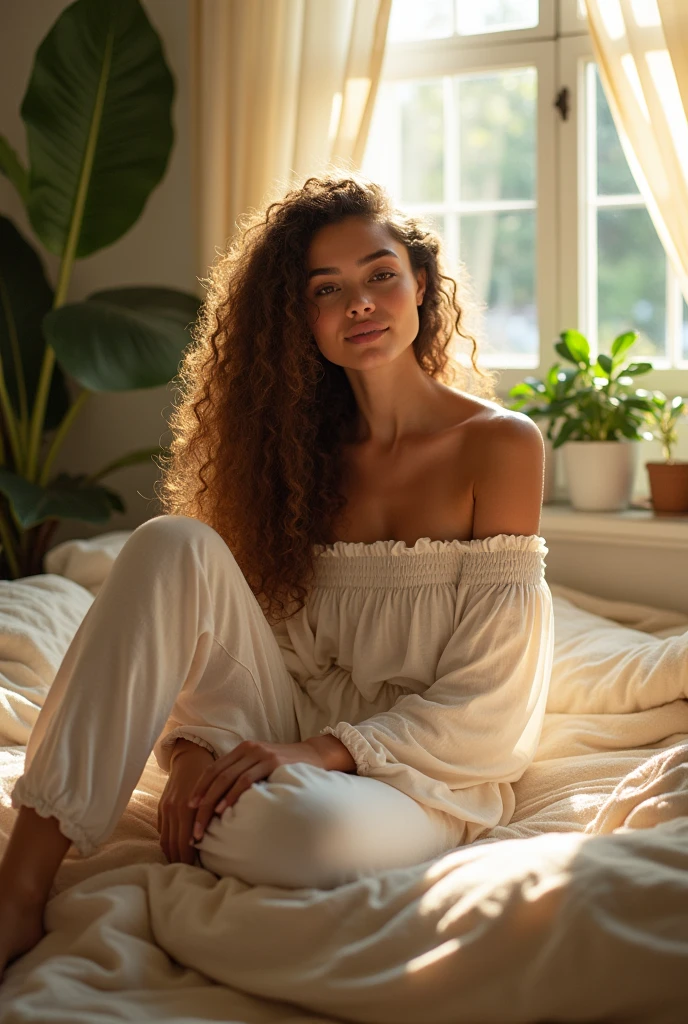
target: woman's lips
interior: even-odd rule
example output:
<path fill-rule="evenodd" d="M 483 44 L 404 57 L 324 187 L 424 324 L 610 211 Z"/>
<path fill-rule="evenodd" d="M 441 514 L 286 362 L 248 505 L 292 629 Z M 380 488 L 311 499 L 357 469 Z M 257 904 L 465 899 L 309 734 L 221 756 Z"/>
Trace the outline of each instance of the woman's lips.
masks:
<path fill-rule="evenodd" d="M 374 341 L 381 337 L 389 328 L 386 328 L 381 330 L 377 330 L 367 333 L 358 334 L 347 338 L 346 340 L 355 344 L 361 344 L 370 341 Z"/>

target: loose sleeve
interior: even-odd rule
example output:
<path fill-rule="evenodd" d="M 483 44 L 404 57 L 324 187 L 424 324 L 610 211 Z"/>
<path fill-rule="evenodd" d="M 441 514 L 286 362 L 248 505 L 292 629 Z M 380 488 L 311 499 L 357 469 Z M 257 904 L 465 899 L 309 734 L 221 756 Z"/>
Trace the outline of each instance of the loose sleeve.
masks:
<path fill-rule="evenodd" d="M 554 627 L 552 597 L 544 575 L 543 538 L 502 535 L 476 542 L 462 560 L 458 584 L 453 634 L 439 658 L 433 683 L 421 694 L 403 695 L 391 709 L 353 725 L 344 721 L 321 730 L 337 737 L 346 746 L 356 763 L 358 774 L 377 777 L 422 802 L 482 827 L 508 823 L 514 807 L 511 783 L 519 779 L 535 755 L 542 728 L 553 659 Z"/>

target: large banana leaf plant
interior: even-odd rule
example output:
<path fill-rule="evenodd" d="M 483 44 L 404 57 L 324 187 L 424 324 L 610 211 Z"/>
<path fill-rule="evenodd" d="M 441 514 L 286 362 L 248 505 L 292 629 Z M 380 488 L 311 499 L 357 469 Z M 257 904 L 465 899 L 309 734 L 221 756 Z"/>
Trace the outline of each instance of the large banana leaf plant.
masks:
<path fill-rule="evenodd" d="M 74 263 L 120 239 L 137 221 L 148 198 L 165 173 L 173 142 L 172 109 L 175 87 L 159 38 L 139 0 L 78 0 L 64 10 L 38 48 L 21 110 L 27 138 L 28 167 L 0 135 L 0 169 L 18 190 L 36 238 L 60 260 L 55 288 L 48 281 L 39 255 L 8 217 L 0 217 L 0 579 L 42 572 L 42 561 L 51 537 L 61 520 L 74 519 L 101 525 L 125 506 L 119 495 L 99 481 L 119 468 L 152 459 L 159 447 L 129 452 L 90 474 L 51 473 L 55 457 L 83 407 L 93 393 L 159 387 L 175 377 L 200 302 L 193 294 L 162 287 L 123 287 L 97 291 L 81 302 L 67 302 Z M 72 380 L 75 397 L 70 397 L 66 376 Z"/>

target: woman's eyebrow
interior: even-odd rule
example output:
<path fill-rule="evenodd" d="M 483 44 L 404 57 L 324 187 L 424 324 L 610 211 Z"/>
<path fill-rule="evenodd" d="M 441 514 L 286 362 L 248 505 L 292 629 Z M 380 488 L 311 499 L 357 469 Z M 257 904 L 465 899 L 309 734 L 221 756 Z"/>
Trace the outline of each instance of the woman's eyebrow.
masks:
<path fill-rule="evenodd" d="M 390 249 L 386 248 L 382 248 L 356 261 L 357 265 L 363 265 L 376 259 L 384 255 L 390 255 L 397 259 L 400 257 Z M 308 274 L 308 280 L 317 275 L 322 275 L 337 274 L 341 272 L 339 268 L 333 267 L 324 267 L 311 270 Z"/>

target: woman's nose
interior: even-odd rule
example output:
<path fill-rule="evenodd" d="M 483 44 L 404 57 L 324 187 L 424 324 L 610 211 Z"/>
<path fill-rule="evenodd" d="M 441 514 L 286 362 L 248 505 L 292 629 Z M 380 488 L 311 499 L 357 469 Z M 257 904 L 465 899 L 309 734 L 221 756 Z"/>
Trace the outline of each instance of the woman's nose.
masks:
<path fill-rule="evenodd" d="M 371 312 L 375 307 L 373 302 L 369 297 L 362 295 L 352 295 L 348 302 L 348 313 L 357 312 Z"/>

